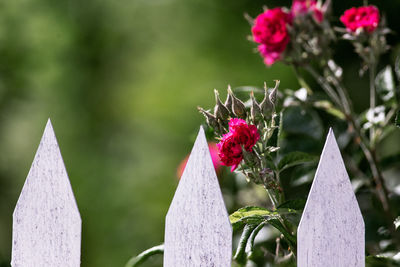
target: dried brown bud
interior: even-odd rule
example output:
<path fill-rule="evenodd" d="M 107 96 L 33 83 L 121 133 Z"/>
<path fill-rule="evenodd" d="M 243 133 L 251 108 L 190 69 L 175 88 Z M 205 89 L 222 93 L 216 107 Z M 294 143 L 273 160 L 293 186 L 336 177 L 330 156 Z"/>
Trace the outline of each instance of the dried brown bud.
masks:
<path fill-rule="evenodd" d="M 274 106 L 270 99 L 268 92 L 268 89 L 266 83 L 264 83 L 264 98 L 260 105 L 261 110 L 262 114 L 266 117 L 268 117 L 271 115 L 274 108 Z"/>
<path fill-rule="evenodd" d="M 277 90 L 279 86 L 280 82 L 279 80 L 275 80 L 275 86 L 272 90 L 269 96 L 270 101 L 273 105 L 275 107 L 277 96 Z"/>
<path fill-rule="evenodd" d="M 275 86 L 272 90 L 270 94 L 268 94 L 268 89 L 266 83 L 264 83 L 264 87 L 265 93 L 264 98 L 261 104 L 260 103 L 261 109 L 261 110 L 264 116 L 270 116 L 275 109 L 275 106 L 277 98 L 277 90 L 279 86 L 280 82 L 279 80 L 275 80 Z"/>
<path fill-rule="evenodd" d="M 215 89 L 214 89 L 216 104 L 215 108 L 214 109 L 214 115 L 217 119 L 224 120 L 228 119 L 228 118 L 230 114 L 229 110 L 227 109 L 221 101 L 219 97 L 219 94 L 217 90 Z"/>
<path fill-rule="evenodd" d="M 240 118 L 245 119 L 246 117 L 246 111 L 244 103 L 234 95 L 230 87 L 228 87 L 228 94 L 231 96 L 232 100 L 232 110 L 234 115 Z"/>
<path fill-rule="evenodd" d="M 233 114 L 232 107 L 232 98 L 230 94 L 228 92 L 226 100 L 224 106 L 225 104 L 225 106 L 229 111 L 232 115 Z M 228 90 L 230 90 L 230 86 L 228 84 Z"/>
<path fill-rule="evenodd" d="M 251 104 L 251 108 L 250 112 L 253 123 L 256 124 L 262 119 L 261 109 L 259 105 L 254 97 L 254 95 L 253 90 L 250 94 Z"/>
<path fill-rule="evenodd" d="M 197 107 L 198 111 L 202 114 L 203 114 L 206 119 L 207 124 L 211 127 L 215 129 L 218 129 L 219 125 L 215 116 L 209 112 L 200 107 Z"/>

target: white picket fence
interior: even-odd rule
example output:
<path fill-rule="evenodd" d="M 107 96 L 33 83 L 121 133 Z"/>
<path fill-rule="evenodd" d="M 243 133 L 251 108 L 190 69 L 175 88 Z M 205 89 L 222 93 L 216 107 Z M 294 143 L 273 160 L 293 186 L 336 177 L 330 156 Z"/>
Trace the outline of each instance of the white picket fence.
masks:
<path fill-rule="evenodd" d="M 75 267 L 80 266 L 81 220 L 52 126 L 49 119 L 37 152 L 17 203 L 13 216 L 12 267 Z M 214 169 L 203 129 L 201 128 L 166 217 L 164 255 L 164 267 L 184 267 L 205 266 L 226 267 L 231 266 L 232 246 L 232 230 Z M 328 135 L 298 230 L 298 267 L 318 267 L 327 266 L 344 267 L 365 266 L 364 255 L 364 222 L 339 150 L 332 129 Z"/>

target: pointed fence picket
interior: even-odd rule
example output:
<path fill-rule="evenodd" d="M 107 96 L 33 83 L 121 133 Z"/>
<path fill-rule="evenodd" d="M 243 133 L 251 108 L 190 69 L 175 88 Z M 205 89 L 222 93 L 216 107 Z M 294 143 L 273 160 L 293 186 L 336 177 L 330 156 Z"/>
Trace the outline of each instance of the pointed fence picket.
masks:
<path fill-rule="evenodd" d="M 75 267 L 80 266 L 81 220 L 52 126 L 49 120 L 15 209 L 13 216 L 12 267 L 31 267 L 52 266 Z M 206 140 L 204 130 L 200 130 L 166 217 L 164 255 L 164 267 L 204 266 L 227 267 L 231 265 L 232 247 L 232 230 Z M 298 267 L 339 266 L 364 266 L 364 222 L 332 130 L 330 129 L 298 230 Z"/>
<path fill-rule="evenodd" d="M 47 124 L 30 170 L 17 203 L 13 216 L 12 267 L 62 266 L 67 267 L 75 267 L 80 266 L 81 220 L 64 164 L 50 120 Z"/>
<path fill-rule="evenodd" d="M 306 204 L 298 229 L 297 244 L 298 267 L 323 266 L 349 266 L 356 267 L 365 266 L 364 252 L 364 221 L 359 207 L 334 135 L 331 128 L 327 137 L 326 141 L 315 176 Z"/>
<path fill-rule="evenodd" d="M 185 266 L 210 266 L 227 267 L 231 266 L 232 236 L 232 230 L 227 211 L 224 203 L 204 132 L 203 127 L 200 130 L 186 166 L 166 217 L 164 255 L 164 266 L 168 267 Z"/>

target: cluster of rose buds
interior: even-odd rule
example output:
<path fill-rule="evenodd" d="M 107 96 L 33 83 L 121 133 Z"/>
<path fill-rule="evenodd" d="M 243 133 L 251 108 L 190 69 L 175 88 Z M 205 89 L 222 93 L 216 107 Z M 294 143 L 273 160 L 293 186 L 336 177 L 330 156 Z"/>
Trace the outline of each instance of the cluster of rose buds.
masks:
<path fill-rule="evenodd" d="M 271 146 L 268 142 L 277 126 L 275 121 L 276 113 L 275 109 L 276 107 L 277 91 L 280 81 L 276 81 L 275 87 L 269 91 L 265 83 L 264 94 L 264 98 L 260 103 L 256 100 L 253 92 L 250 93 L 249 102 L 247 105 L 235 95 L 229 85 L 227 97 L 224 103 L 221 100 L 217 90 L 214 91 L 216 104 L 212 113 L 198 106 L 198 110 L 205 116 L 208 126 L 212 128 L 219 143 L 217 144 L 218 150 L 218 154 L 223 165 L 231 167 L 231 172 L 239 168 L 246 176 L 250 180 L 257 183 L 261 183 L 270 188 L 277 188 L 272 171 L 268 167 L 266 160 L 269 153 L 276 151 L 276 147 Z"/>
<path fill-rule="evenodd" d="M 265 91 L 263 100 L 259 103 L 255 100 L 253 92 L 250 93 L 250 101 L 251 99 L 250 111 L 246 106 L 243 101 L 238 98 L 233 92 L 230 86 L 228 86 L 227 93 L 227 97 L 224 104 L 220 99 L 219 92 L 215 89 L 214 91 L 216 104 L 212 113 L 200 107 L 198 109 L 205 117 L 208 125 L 213 128 L 217 135 L 221 136 L 228 132 L 228 123 L 231 118 L 239 118 L 244 119 L 257 125 L 261 124 L 265 121 L 271 120 L 272 116 L 275 112 L 275 104 L 277 96 L 277 89 L 279 86 L 279 81 L 276 81 L 275 87 L 269 92 L 265 83 L 264 89 Z"/>

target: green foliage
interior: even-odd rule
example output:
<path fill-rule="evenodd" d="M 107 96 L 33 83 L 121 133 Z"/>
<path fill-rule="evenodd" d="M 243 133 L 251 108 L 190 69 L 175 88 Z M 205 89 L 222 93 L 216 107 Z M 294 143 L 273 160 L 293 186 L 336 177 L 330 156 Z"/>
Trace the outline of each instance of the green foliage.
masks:
<path fill-rule="evenodd" d="M 288 228 L 288 224 L 285 225 L 286 217 L 290 215 L 298 214 L 299 212 L 293 209 L 287 208 L 280 208 L 275 211 L 270 211 L 264 208 L 259 207 L 249 206 L 240 209 L 230 215 L 230 219 L 234 232 L 236 232 L 243 228 L 238 247 L 234 258 L 238 263 L 242 264 L 246 263 L 247 259 L 250 258 L 253 253 L 254 244 L 254 240 L 256 236 L 263 227 L 268 224 L 275 228 L 282 233 L 288 245 L 294 253 L 296 250 L 296 236 Z M 245 252 L 246 248 L 248 248 L 247 257 Z M 291 206 L 288 201 L 286 206 Z"/>
<path fill-rule="evenodd" d="M 286 169 L 294 166 L 303 164 L 308 163 L 313 163 L 317 161 L 318 157 L 311 155 L 307 153 L 297 151 L 295 152 L 291 152 L 283 156 L 283 158 L 279 161 L 278 166 L 278 170 L 281 172 Z"/>
<path fill-rule="evenodd" d="M 382 255 L 378 256 L 367 256 L 366 259 L 366 266 L 369 267 L 396 267 L 400 266 L 400 261 L 399 259 L 395 259 L 395 256 L 387 256 Z"/>
<path fill-rule="evenodd" d="M 288 133 L 295 134 L 307 135 L 317 140 L 321 139 L 324 131 L 322 122 L 317 112 L 311 109 L 296 106 L 294 107 L 290 107 L 285 110 L 284 115 L 283 130 Z"/>
<path fill-rule="evenodd" d="M 245 207 L 241 208 L 230 215 L 229 217 L 234 231 L 238 230 L 244 227 L 245 225 L 250 224 L 260 224 L 261 222 L 279 218 L 279 213 L 275 211 L 270 211 L 264 208 L 251 206 L 247 206 L 249 207 Z"/>

